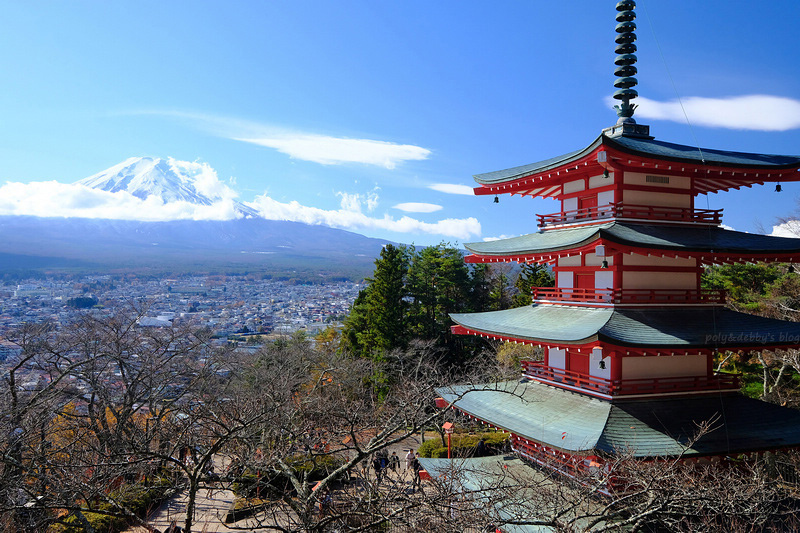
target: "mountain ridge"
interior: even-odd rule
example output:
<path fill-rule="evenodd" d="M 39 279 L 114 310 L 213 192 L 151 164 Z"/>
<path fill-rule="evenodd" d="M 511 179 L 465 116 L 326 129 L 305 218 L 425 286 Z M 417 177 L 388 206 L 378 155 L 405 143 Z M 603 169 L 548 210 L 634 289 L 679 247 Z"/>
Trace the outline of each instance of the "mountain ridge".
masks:
<path fill-rule="evenodd" d="M 188 272 L 204 271 L 222 268 L 275 269 L 294 269 L 357 272 L 362 278 L 371 272 L 374 259 L 387 242 L 343 230 L 288 221 L 274 221 L 261 218 L 242 218 L 224 221 L 201 221 L 185 220 L 154 222 L 121 220 L 69 218 L 59 219 L 28 216 L 0 216 L 0 239 L 4 244 L 3 254 L 24 257 L 37 268 L 62 268 L 66 266 L 99 270 L 129 268 L 161 269 L 169 267 Z M 0 270 L 10 270 L 10 264 L 0 262 Z"/>

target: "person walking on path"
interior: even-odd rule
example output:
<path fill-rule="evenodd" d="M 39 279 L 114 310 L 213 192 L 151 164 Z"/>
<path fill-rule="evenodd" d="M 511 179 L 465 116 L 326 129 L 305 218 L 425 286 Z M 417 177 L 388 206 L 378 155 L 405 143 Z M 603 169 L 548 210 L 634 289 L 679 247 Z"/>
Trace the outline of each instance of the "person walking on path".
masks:
<path fill-rule="evenodd" d="M 383 465 L 380 457 L 376 454 L 373 459 L 372 464 L 373 468 L 375 472 L 376 478 L 377 483 L 380 484 L 381 482 L 383 470 Z"/>
<path fill-rule="evenodd" d="M 412 463 L 413 461 L 416 457 L 413 449 L 410 449 L 408 453 L 405 458 L 406 464 L 406 470 L 411 470 L 412 468 Z"/>
<path fill-rule="evenodd" d="M 420 474 L 421 466 L 416 455 L 412 460 L 413 478 L 413 483 L 412 490 L 414 493 L 418 487 L 421 491 L 421 476 Z"/>
<path fill-rule="evenodd" d="M 389 459 L 389 466 L 394 474 L 396 474 L 398 470 L 400 465 L 400 461 L 397 452 L 392 452 L 392 453 Z"/>

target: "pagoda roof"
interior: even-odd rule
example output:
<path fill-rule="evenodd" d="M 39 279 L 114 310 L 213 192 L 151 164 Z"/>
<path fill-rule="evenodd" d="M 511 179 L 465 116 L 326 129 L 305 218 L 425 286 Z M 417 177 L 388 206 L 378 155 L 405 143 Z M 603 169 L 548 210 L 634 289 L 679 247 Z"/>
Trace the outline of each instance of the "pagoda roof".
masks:
<path fill-rule="evenodd" d="M 643 308 L 587 307 L 546 304 L 534 304 L 508 310 L 474 313 L 450 314 L 451 319 L 462 328 L 461 333 L 481 335 L 506 340 L 516 340 L 534 344 L 580 346 L 595 343 L 605 343 L 616 346 L 646 348 L 686 349 L 721 348 L 734 349 L 800 346 L 800 323 L 766 318 L 734 311 L 720 307 L 687 306 L 662 308 L 656 307 Z"/>
<path fill-rule="evenodd" d="M 520 437 L 572 453 L 630 453 L 635 457 L 674 456 L 704 456 L 741 453 L 800 446 L 800 411 L 732 394 L 678 398 L 659 398 L 611 402 L 534 382 L 509 381 L 491 384 L 444 387 L 436 390 L 442 397 L 461 411 Z M 700 424 L 710 422 L 710 430 L 694 442 Z"/>
<path fill-rule="evenodd" d="M 476 507 L 491 505 L 502 524 L 500 528 L 504 533 L 547 533 L 556 531 L 553 527 L 523 523 L 537 520 L 546 521 L 551 518 L 546 514 L 549 509 L 540 506 L 541 493 L 537 499 L 537 489 L 560 481 L 551 479 L 541 471 L 533 468 L 515 455 L 500 455 L 496 456 L 446 459 L 447 458 L 418 458 L 420 465 L 433 479 L 441 480 L 449 484 L 456 483 L 461 492 L 470 494 L 470 499 Z M 515 485 L 513 491 L 504 491 L 499 487 L 507 487 L 510 482 Z M 558 484 L 559 491 L 571 490 L 562 484 Z M 583 519 L 577 521 L 583 525 L 589 520 Z"/>
<path fill-rule="evenodd" d="M 800 167 L 800 156 L 794 156 L 763 154 L 731 151 L 703 148 L 638 137 L 619 136 L 619 137 L 603 137 L 603 144 L 634 155 L 650 155 L 668 161 L 701 163 L 724 166 L 772 169 L 791 168 Z"/>
<path fill-rule="evenodd" d="M 645 138 L 625 136 L 611 137 L 602 134 L 585 148 L 534 163 L 497 171 L 475 175 L 474 179 L 479 183 L 489 185 L 514 180 L 532 174 L 554 170 L 577 160 L 601 147 L 608 147 L 635 156 L 642 156 L 667 161 L 720 166 L 772 169 L 772 170 L 796 168 L 800 167 L 800 156 L 789 156 L 740 152 L 701 148 Z"/>
<path fill-rule="evenodd" d="M 615 244 L 624 249 L 650 249 L 691 255 L 712 254 L 708 259 L 714 263 L 714 256 L 719 256 L 723 261 L 727 255 L 733 258 L 773 257 L 785 260 L 792 256 L 800 256 L 800 239 L 762 235 L 724 229 L 719 227 L 700 226 L 696 227 L 658 224 L 641 224 L 615 221 L 607 223 L 570 228 L 546 230 L 522 236 L 493 241 L 470 243 L 463 245 L 476 256 L 467 258 L 469 262 L 478 262 L 482 260 L 536 260 L 543 255 L 566 255 L 558 252 L 573 251 L 594 244 L 606 244 L 613 248 Z"/>

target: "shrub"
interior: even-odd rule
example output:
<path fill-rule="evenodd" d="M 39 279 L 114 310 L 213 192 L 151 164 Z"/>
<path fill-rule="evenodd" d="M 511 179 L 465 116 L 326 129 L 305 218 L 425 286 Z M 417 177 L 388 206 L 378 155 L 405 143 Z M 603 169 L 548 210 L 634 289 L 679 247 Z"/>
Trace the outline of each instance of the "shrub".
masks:
<path fill-rule="evenodd" d="M 269 496 L 271 487 L 275 487 L 281 490 L 291 490 L 292 485 L 288 477 L 282 472 L 273 467 L 262 472 L 260 477 L 251 472 L 247 472 L 238 478 L 232 487 L 233 492 L 239 496 L 249 497 L 259 492 L 264 496 Z M 307 456 L 300 455 L 289 458 L 286 462 L 292 467 L 296 476 L 301 477 L 307 473 L 310 482 L 318 481 L 325 478 L 331 472 L 343 464 L 343 460 L 333 456 L 317 456 L 313 458 Z M 261 490 L 257 491 L 258 484 Z"/>
<path fill-rule="evenodd" d="M 487 454 L 498 454 L 502 452 L 511 436 L 501 432 L 486 432 L 477 434 L 455 433 L 451 435 L 451 457 L 469 457 L 473 456 L 479 441 L 484 438 Z M 419 448 L 419 453 L 421 457 L 432 458 L 447 458 L 447 445 L 442 446 L 440 439 L 431 439 L 421 444 Z"/>
<path fill-rule="evenodd" d="M 420 445 L 418 449 L 418 452 L 421 457 L 430 458 L 435 456 L 431 454 L 435 450 L 442 447 L 440 440 L 436 437 L 435 439 L 427 440 Z"/>

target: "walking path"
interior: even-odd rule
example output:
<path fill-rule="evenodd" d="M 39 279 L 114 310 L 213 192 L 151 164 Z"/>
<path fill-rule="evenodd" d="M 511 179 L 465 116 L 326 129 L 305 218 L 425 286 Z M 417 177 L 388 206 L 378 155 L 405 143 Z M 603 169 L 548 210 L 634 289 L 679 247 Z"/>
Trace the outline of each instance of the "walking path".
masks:
<path fill-rule="evenodd" d="M 208 533 L 230 531 L 224 524 L 224 519 L 234 500 L 234 493 L 230 490 L 222 488 L 222 483 L 215 483 L 216 487 L 211 491 L 204 488 L 198 491 L 195 498 L 195 512 L 192 530 L 196 532 L 204 532 Z M 148 516 L 147 520 L 150 525 L 162 532 L 166 531 L 173 520 L 182 528 L 186 517 L 186 509 L 188 502 L 188 491 L 184 490 L 165 502 Z M 225 460 L 219 456 L 214 456 L 214 467 L 216 472 L 224 472 L 226 467 Z M 146 527 L 136 526 L 124 531 L 123 533 L 147 533 Z"/>
<path fill-rule="evenodd" d="M 214 489 L 213 494 L 210 498 L 206 489 L 201 489 L 196 496 L 196 510 L 194 520 L 193 531 L 210 533 L 217 532 L 230 531 L 224 524 L 224 519 L 234 500 L 233 491 L 221 489 Z M 163 533 L 174 519 L 178 525 L 182 527 L 185 520 L 185 512 L 188 501 L 188 491 L 182 491 L 166 502 L 148 517 L 148 522 Z M 127 529 L 126 533 L 148 533 L 144 527 L 138 526 Z"/>
<path fill-rule="evenodd" d="M 199 490 L 196 496 L 196 508 L 192 531 L 197 532 L 213 533 L 231 531 L 224 523 L 225 516 L 231 507 L 235 497 L 231 490 L 221 488 L 221 483 L 216 485 L 220 488 L 215 488 L 210 496 L 208 490 L 204 489 Z M 188 491 L 183 491 L 164 503 L 148 517 L 148 523 L 160 532 L 165 532 L 169 527 L 172 521 L 176 521 L 178 526 L 182 527 L 185 520 L 185 512 L 188 501 Z M 420 442 L 417 436 L 413 436 L 403 442 L 392 446 L 387 449 L 388 453 L 396 452 L 400 460 L 399 471 L 388 473 L 390 481 L 411 485 L 411 474 L 405 471 L 405 455 L 410 448 L 417 449 Z M 122 533 L 148 533 L 146 528 L 139 526 L 133 526 Z M 217 472 L 225 472 L 221 457 L 215 457 L 215 468 Z M 235 525 L 244 526 L 248 521 L 240 521 Z"/>

